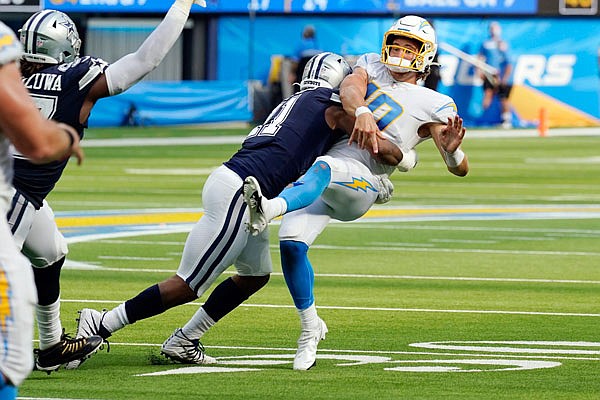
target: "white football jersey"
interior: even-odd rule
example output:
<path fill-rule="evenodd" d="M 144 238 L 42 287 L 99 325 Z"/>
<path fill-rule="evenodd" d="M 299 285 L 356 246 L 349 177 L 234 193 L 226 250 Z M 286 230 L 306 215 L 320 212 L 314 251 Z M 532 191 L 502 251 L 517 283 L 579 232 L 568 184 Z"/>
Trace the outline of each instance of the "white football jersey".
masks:
<path fill-rule="evenodd" d="M 10 183 L 12 180 L 12 158 L 10 152 L 10 143 L 0 130 L 0 212 L 6 213 L 9 200 L 10 191 Z M 0 66 L 4 65 L 17 60 L 21 57 L 22 51 L 22 47 L 12 30 L 0 21 Z"/>
<path fill-rule="evenodd" d="M 458 113 L 454 100 L 450 97 L 419 85 L 395 81 L 386 66 L 380 62 L 380 54 L 370 53 L 362 55 L 357 61 L 356 67 L 364 68 L 367 72 L 369 79 L 366 98 L 366 102 L 372 112 L 380 130 L 386 138 L 401 148 L 405 152 L 416 147 L 420 143 L 432 137 L 419 137 L 418 132 L 419 127 L 427 123 L 435 122 L 446 124 L 449 117 L 453 118 Z M 327 155 L 356 158 L 369 167 L 374 174 L 393 173 L 393 167 L 377 163 L 370 155 L 368 151 L 359 149 L 355 144 L 350 146 L 340 142 L 329 151 Z"/>

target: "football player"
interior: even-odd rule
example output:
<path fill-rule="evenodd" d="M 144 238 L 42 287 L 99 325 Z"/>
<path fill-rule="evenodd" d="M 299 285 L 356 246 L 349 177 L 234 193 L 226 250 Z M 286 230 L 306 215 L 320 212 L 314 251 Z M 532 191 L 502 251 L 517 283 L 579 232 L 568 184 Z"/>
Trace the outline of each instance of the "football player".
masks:
<path fill-rule="evenodd" d="M 194 0 L 175 0 L 163 20 L 135 52 L 124 56 L 110 65 L 100 58 L 79 55 L 81 42 L 76 26 L 69 16 L 56 10 L 43 10 L 32 15 L 19 31 L 24 50 L 21 62 L 23 81 L 45 118 L 71 124 L 82 138 L 91 111 L 98 99 L 121 93 L 139 81 L 158 66 L 182 32 Z M 12 205 L 7 217 L 18 246 L 32 263 L 38 295 L 36 314 L 39 331 L 39 347 L 37 351 L 36 366 L 38 370 L 51 371 L 72 360 L 81 360 L 97 350 L 103 341 L 98 342 L 98 337 L 73 339 L 64 334 L 60 318 L 60 294 L 59 275 L 68 251 L 65 239 L 57 228 L 52 210 L 45 199 L 60 178 L 67 163 L 67 159 L 45 164 L 34 164 L 25 155 L 17 154 L 13 157 L 15 172 Z"/>
<path fill-rule="evenodd" d="M 405 172 L 415 167 L 417 160 L 415 146 L 432 138 L 449 171 L 456 176 L 465 176 L 468 172 L 468 159 L 460 148 L 465 131 L 452 98 L 416 84 L 427 76 L 437 50 L 437 42 L 434 30 L 426 20 L 417 16 L 406 16 L 396 21 L 384 35 L 381 54 L 365 54 L 359 58 L 352 74 L 343 81 L 340 91 L 343 108 L 351 115 L 357 116 L 349 143 L 337 143 L 325 156 L 317 159 L 318 168 L 313 167 L 292 187 L 285 190 L 275 199 L 260 191 L 262 183 L 250 177 L 246 179 L 244 187 L 246 201 L 250 207 L 250 230 L 258 235 L 271 219 L 285 213 L 279 232 L 281 257 L 283 273 L 301 320 L 301 332 L 294 361 L 294 370 L 308 370 L 316 363 L 317 344 L 329 330 L 317 313 L 313 293 L 314 273 L 307 255 L 308 248 L 332 218 L 343 221 L 349 221 L 359 218 L 378 200 L 383 203 L 390 198 L 393 187 L 386 179 L 387 191 L 375 191 L 376 183 L 395 169 L 381 162 L 380 143 L 392 142 L 403 150 L 397 168 Z"/>
<path fill-rule="evenodd" d="M 223 281 L 213 290 L 205 303 L 182 328 L 177 328 L 163 344 L 161 351 L 166 357 L 181 363 L 202 364 L 216 363 L 216 359 L 207 355 L 199 341 L 203 334 L 219 320 L 238 306 L 267 283 L 272 270 L 267 229 L 253 237 L 246 227 L 249 218 L 247 207 L 243 200 L 242 189 L 244 179 L 252 174 L 260 180 L 266 195 L 274 197 L 289 183 L 294 181 L 313 163 L 317 156 L 324 154 L 339 138 L 351 131 L 354 121 L 341 107 L 335 88 L 350 71 L 350 67 L 341 56 L 331 53 L 323 53 L 316 56 L 311 71 L 310 80 L 302 83 L 301 91 L 286 99 L 275 108 L 265 122 L 252 130 L 243 143 L 241 149 L 208 177 L 202 192 L 204 214 L 191 231 L 184 246 L 183 255 L 176 275 L 144 291 L 109 311 L 80 310 L 78 335 L 85 336 L 99 334 L 105 338 L 126 325 L 161 313 L 172 307 L 195 300 L 204 293 L 222 272 L 231 265 L 235 265 L 238 274 Z"/>
<path fill-rule="evenodd" d="M 32 272 L 27 259 L 19 252 L 6 221 L 5 214 L 9 207 L 11 192 L 12 165 L 10 143 L 34 162 L 43 163 L 67 158 L 73 153 L 80 163 L 83 159 L 83 153 L 79 146 L 79 137 L 74 129 L 69 126 L 44 119 L 40 114 L 21 81 L 21 76 L 17 63 L 22 53 L 22 47 L 14 33 L 0 21 L 0 103 L 0 213 L 0 300 L 0 387 L 0 399 L 15 399 L 17 394 L 17 388 L 30 372 L 33 366 L 33 311 L 36 297 Z"/>

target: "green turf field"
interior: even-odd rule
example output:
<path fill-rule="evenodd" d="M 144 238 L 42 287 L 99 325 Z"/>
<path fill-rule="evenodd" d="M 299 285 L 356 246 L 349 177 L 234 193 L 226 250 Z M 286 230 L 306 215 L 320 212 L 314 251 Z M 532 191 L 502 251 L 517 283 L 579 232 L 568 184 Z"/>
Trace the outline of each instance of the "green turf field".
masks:
<path fill-rule="evenodd" d="M 416 171 L 392 176 L 396 187 L 394 199 L 360 222 L 330 225 L 309 253 L 316 271 L 315 290 L 319 312 L 330 328 L 326 340 L 320 343 L 317 366 L 306 372 L 293 371 L 291 363 L 300 325 L 280 271 L 276 224 L 271 227 L 274 272 L 269 285 L 217 324 L 202 340 L 209 354 L 220 359 L 219 369 L 171 364 L 159 356 L 160 344 L 196 311 L 198 303 L 182 306 L 119 331 L 110 339 L 110 353 L 103 349 L 76 370 L 51 373 L 33 372 L 18 394 L 23 398 L 88 399 L 600 399 L 600 136 L 503 139 L 466 139 L 463 147 L 470 159 L 471 173 L 462 179 L 447 173 L 431 142 L 419 146 L 420 161 Z M 72 164 L 49 199 L 70 242 L 69 266 L 63 270 L 62 317 L 66 330 L 74 332 L 78 308 L 111 308 L 176 272 L 191 215 L 201 210 L 201 189 L 209 171 L 227 159 L 239 146 L 220 145 L 88 147 L 83 167 Z M 95 221 L 74 218 L 127 209 L 131 213 L 156 209 L 185 211 L 183 227 L 152 234 L 134 233 L 77 241 Z M 89 138 L 204 136 L 218 134 L 218 130 L 169 129 L 93 130 Z M 98 232 L 110 232 L 110 225 L 121 223 L 117 216 L 106 219 Z M 170 226 L 169 213 L 155 231 Z M 243 135 L 247 130 L 229 129 L 226 135 Z"/>

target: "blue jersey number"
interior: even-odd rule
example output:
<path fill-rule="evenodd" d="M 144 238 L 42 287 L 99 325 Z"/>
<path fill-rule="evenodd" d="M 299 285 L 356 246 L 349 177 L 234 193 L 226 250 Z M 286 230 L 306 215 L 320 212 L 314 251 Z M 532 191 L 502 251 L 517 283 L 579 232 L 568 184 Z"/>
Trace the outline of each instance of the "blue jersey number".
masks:
<path fill-rule="evenodd" d="M 403 107 L 391 97 L 382 91 L 373 83 L 369 83 L 367 89 L 367 99 L 366 101 L 370 108 L 373 112 L 379 129 L 383 131 L 392 123 L 403 114 Z"/>

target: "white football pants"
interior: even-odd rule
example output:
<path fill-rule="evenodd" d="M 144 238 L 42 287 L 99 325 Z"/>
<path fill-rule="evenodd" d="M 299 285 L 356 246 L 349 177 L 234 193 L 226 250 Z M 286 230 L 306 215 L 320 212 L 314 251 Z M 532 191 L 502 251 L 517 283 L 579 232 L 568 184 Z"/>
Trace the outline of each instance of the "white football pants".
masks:
<path fill-rule="evenodd" d="M 242 194 L 243 180 L 234 172 L 222 165 L 209 176 L 203 188 L 202 195 L 204 214 L 192 229 L 186 241 L 177 275 L 184 279 L 200 297 L 210 286 L 229 266 L 234 264 L 240 276 L 264 276 L 272 273 L 272 263 L 269 251 L 269 233 L 268 228 L 257 236 L 251 236 L 246 226 L 249 220 L 249 213 Z"/>
<path fill-rule="evenodd" d="M 352 221 L 364 215 L 374 203 L 378 195 L 378 180 L 364 164 L 352 158 L 342 158 L 327 156 L 323 156 L 316 159 L 325 162 L 331 167 L 331 178 L 330 183 L 321 196 L 313 203 L 307 207 L 284 215 L 279 232 L 279 240 L 291 240 L 305 243 L 310 246 L 327 225 L 332 218 L 342 221 Z"/>

